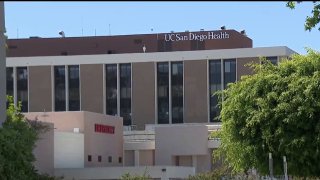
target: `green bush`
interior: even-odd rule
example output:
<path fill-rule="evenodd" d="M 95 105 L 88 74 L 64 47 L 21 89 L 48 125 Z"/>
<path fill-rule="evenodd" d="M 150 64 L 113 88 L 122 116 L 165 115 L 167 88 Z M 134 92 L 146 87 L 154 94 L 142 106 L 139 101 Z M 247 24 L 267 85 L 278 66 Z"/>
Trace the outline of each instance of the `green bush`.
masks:
<path fill-rule="evenodd" d="M 260 174 L 265 175 L 269 173 L 268 154 L 272 152 L 273 162 L 273 171 L 275 175 L 283 175 L 283 156 L 286 156 L 287 162 L 288 173 L 294 176 L 309 177 L 320 176 L 320 150 L 319 152 L 320 143 L 320 53 L 309 49 L 307 55 L 294 55 L 290 59 L 283 59 L 277 67 L 264 59 L 262 64 L 251 65 L 255 70 L 255 74 L 242 77 L 240 81 L 229 84 L 227 89 L 219 93 L 220 100 L 223 99 L 222 104 L 220 102 L 222 127 L 221 145 L 217 152 L 224 156 L 225 161 L 229 163 L 235 173 L 242 173 L 247 172 L 250 168 L 255 168 Z"/>
<path fill-rule="evenodd" d="M 46 126 L 30 121 L 26 120 L 21 111 L 21 103 L 20 101 L 17 108 L 13 103 L 13 98 L 9 96 L 7 97 L 9 104 L 7 111 L 7 118 L 3 125 L 0 129 L 0 180 L 32 180 L 39 179 L 43 180 L 48 179 L 53 179 L 56 177 L 51 177 L 47 175 L 39 175 L 36 170 L 33 164 L 35 158 L 33 154 L 33 150 L 35 146 L 35 142 L 37 141 L 39 133 L 43 132 L 46 128 Z"/>

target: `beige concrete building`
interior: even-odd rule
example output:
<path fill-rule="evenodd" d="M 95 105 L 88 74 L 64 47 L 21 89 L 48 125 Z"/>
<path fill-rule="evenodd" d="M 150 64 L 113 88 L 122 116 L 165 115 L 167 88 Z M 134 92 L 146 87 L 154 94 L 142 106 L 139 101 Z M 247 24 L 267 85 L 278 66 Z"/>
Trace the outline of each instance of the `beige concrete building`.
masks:
<path fill-rule="evenodd" d="M 53 164 L 53 168 L 75 168 L 94 167 L 123 166 L 123 131 L 122 118 L 120 117 L 112 116 L 89 112 L 77 111 L 79 112 L 42 112 L 26 113 L 25 118 L 32 120 L 36 120 L 53 124 L 52 130 L 43 135 L 42 139 L 38 142 L 38 146 L 42 151 L 35 149 L 39 157 L 50 157 L 46 160 L 51 161 L 50 158 L 54 157 L 50 163 L 40 163 L 46 165 Z M 48 144 L 42 144 L 44 140 Z"/>
<path fill-rule="evenodd" d="M 234 30 L 221 30 L 219 31 L 208 31 L 117 36 L 48 38 L 33 37 L 29 39 L 12 39 L 8 40 L 7 77 L 7 91 L 9 95 L 13 95 L 16 103 L 21 100 L 23 106 L 22 111 L 29 112 L 87 111 L 123 117 L 124 128 L 135 128 L 142 131 L 147 124 L 211 123 L 209 122 L 217 122 L 220 110 L 216 107 L 217 103 L 217 96 L 212 94 L 217 91 L 227 88 L 227 83 L 239 81 L 241 76 L 252 73 L 252 69 L 244 65 L 251 62 L 259 62 L 259 57 L 265 57 L 276 65 L 283 57 L 287 57 L 296 52 L 284 46 L 252 48 L 252 40 L 245 35 Z"/>
<path fill-rule="evenodd" d="M 218 99 L 214 92 L 227 88 L 228 83 L 239 81 L 242 76 L 254 73 L 246 64 L 251 62 L 260 63 L 259 57 L 264 57 L 276 65 L 284 58 L 289 57 L 296 52 L 285 46 L 269 47 L 253 47 L 251 39 L 243 32 L 222 29 L 214 31 L 185 32 L 114 36 L 45 38 L 33 37 L 26 39 L 9 39 L 6 63 L 7 83 L 7 94 L 14 96 L 15 103 L 22 102 L 22 109 L 30 119 L 38 118 L 42 121 L 55 124 L 54 135 L 47 135 L 54 144 L 49 156 L 54 153 L 53 161 L 47 169 L 51 173 L 53 163 L 54 174 L 77 179 L 118 179 L 124 172 L 140 173 L 147 169 L 149 174 L 156 179 L 185 178 L 196 173 L 212 170 L 211 154 L 214 148 L 219 146 L 219 140 L 208 139 L 209 131 L 220 129 Z M 43 157 L 41 151 L 37 151 L 39 158 Z"/>
<path fill-rule="evenodd" d="M 208 139 L 208 135 L 210 131 L 219 129 L 221 125 L 205 124 L 186 124 L 164 125 L 147 125 L 145 131 L 123 131 L 122 118 L 113 116 L 89 112 L 79 111 L 77 112 L 41 112 L 25 113 L 25 117 L 30 120 L 37 120 L 50 126 L 49 131 L 42 134 L 36 145 L 34 152 L 36 158 L 35 167 L 39 172 L 57 176 L 62 176 L 66 179 L 118 179 L 126 173 L 137 174 L 141 175 L 145 173 L 155 179 L 186 178 L 191 175 L 201 172 L 206 172 L 212 170 L 212 151 L 219 146 L 220 141 L 216 139 Z"/>

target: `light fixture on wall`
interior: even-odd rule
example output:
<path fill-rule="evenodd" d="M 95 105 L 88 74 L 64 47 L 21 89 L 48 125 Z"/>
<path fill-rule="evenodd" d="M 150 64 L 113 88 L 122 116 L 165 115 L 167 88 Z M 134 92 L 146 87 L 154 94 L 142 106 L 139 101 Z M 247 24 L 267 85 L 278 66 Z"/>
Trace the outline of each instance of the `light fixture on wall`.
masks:
<path fill-rule="evenodd" d="M 59 31 L 59 36 L 60 34 L 62 38 L 65 38 L 65 34 L 64 31 Z"/>
<path fill-rule="evenodd" d="M 240 31 L 241 34 L 246 36 L 246 34 L 245 30 Z"/>

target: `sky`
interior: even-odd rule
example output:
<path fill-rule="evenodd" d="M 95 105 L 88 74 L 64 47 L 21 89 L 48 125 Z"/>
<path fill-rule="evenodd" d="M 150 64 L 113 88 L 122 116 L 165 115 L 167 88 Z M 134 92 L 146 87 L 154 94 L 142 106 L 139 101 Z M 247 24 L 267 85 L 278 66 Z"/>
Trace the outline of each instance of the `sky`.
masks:
<path fill-rule="evenodd" d="M 115 2 L 65 2 L 5 2 L 5 17 L 6 33 L 10 39 L 23 38 L 29 38 L 30 36 L 51 37 L 59 37 L 59 31 L 64 31 L 66 37 L 89 36 L 98 36 L 140 34 L 176 32 L 192 31 L 207 30 L 219 30 L 221 26 L 226 26 L 226 29 L 233 29 L 238 31 L 245 30 L 248 37 L 253 40 L 253 47 L 286 46 L 300 54 L 306 54 L 305 46 L 320 51 L 320 31 L 318 31 L 319 25 L 310 32 L 304 30 L 304 25 L 306 17 L 311 15 L 313 4 L 312 2 L 304 2 L 297 5 L 296 9 L 292 10 L 286 7 L 286 2 L 207 2 L 208 1 L 180 2 L 159 1 L 155 2 L 139 1 L 135 2 L 129 1 Z"/>

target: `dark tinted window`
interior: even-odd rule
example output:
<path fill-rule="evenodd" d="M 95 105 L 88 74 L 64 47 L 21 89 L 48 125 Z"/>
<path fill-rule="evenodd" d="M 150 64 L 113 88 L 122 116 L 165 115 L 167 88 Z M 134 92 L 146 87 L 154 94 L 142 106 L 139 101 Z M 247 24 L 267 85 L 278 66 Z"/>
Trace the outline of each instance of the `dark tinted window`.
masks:
<path fill-rule="evenodd" d="M 105 64 L 106 76 L 106 114 L 111 115 L 117 115 L 117 65 L 115 64 L 107 64 L 106 66 Z"/>
<path fill-rule="evenodd" d="M 28 71 L 27 67 L 17 67 L 17 97 L 18 103 L 20 100 L 22 105 L 21 110 L 23 112 L 28 112 Z"/>
<path fill-rule="evenodd" d="M 218 102 L 218 97 L 217 95 L 213 95 L 216 91 L 221 90 L 222 86 L 221 88 L 222 81 L 221 83 L 221 60 L 213 60 L 209 61 L 209 85 L 210 109 L 210 122 L 217 121 L 217 119 L 216 119 L 220 114 L 220 110 L 217 106 Z"/>
<path fill-rule="evenodd" d="M 277 56 L 273 56 L 271 57 L 266 57 L 266 59 L 270 61 L 272 64 L 277 65 L 278 64 L 277 60 Z"/>
<path fill-rule="evenodd" d="M 7 67 L 6 70 L 6 94 L 10 96 L 13 96 L 14 87 L 14 83 L 12 82 L 14 82 L 13 73 L 13 68 L 11 67 Z M 7 102 L 7 108 L 9 104 Z"/>
<path fill-rule="evenodd" d="M 55 111 L 66 111 L 66 94 L 65 90 L 66 86 L 65 79 L 65 66 L 55 66 L 54 69 L 54 77 L 55 95 Z"/>
<path fill-rule="evenodd" d="M 204 50 L 205 48 L 205 41 L 203 40 L 204 41 L 196 40 L 192 40 L 190 41 L 191 43 L 191 50 Z"/>
<path fill-rule="evenodd" d="M 172 110 L 172 123 L 183 123 L 183 63 L 181 62 L 173 62 L 171 65 L 171 82 Z"/>
<path fill-rule="evenodd" d="M 225 60 L 224 61 L 224 89 L 228 88 L 227 87 L 227 84 L 230 83 L 235 82 L 236 80 L 236 60 L 234 59 L 227 59 Z"/>
<path fill-rule="evenodd" d="M 157 64 L 157 86 L 158 110 L 158 124 L 168 124 L 169 122 L 169 69 L 168 62 L 162 62 Z"/>
<path fill-rule="evenodd" d="M 159 40 L 158 41 L 158 52 L 163 52 L 172 51 L 172 41 L 166 41 L 163 39 Z"/>
<path fill-rule="evenodd" d="M 79 111 L 80 109 L 80 91 L 79 86 L 80 82 L 79 75 L 79 65 L 72 65 L 68 66 L 68 81 L 69 85 L 68 89 L 69 95 L 69 111 Z"/>
<path fill-rule="evenodd" d="M 126 125 L 131 125 L 131 64 L 120 64 L 120 116 L 123 117 L 123 124 Z"/>

